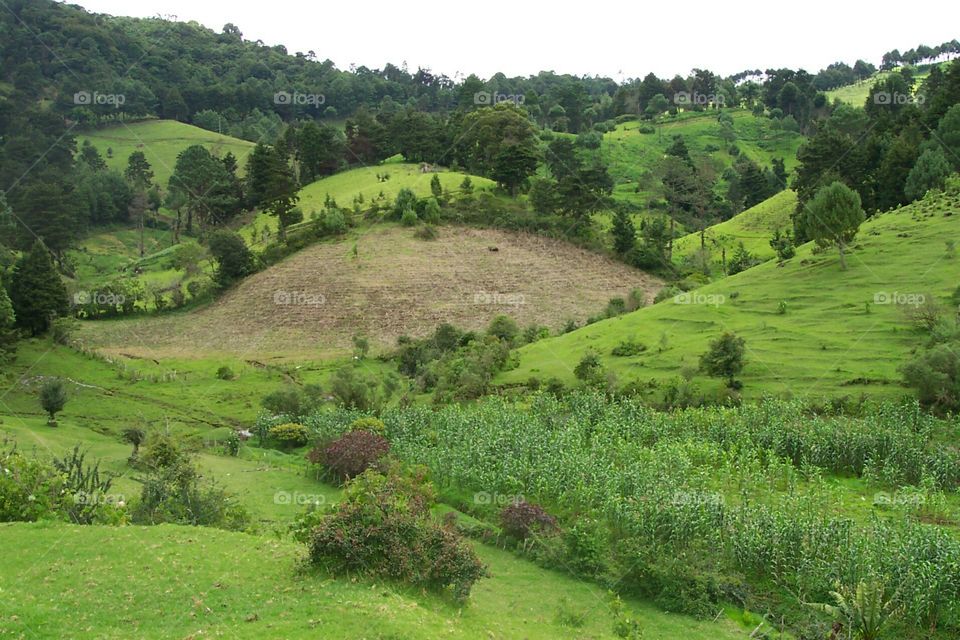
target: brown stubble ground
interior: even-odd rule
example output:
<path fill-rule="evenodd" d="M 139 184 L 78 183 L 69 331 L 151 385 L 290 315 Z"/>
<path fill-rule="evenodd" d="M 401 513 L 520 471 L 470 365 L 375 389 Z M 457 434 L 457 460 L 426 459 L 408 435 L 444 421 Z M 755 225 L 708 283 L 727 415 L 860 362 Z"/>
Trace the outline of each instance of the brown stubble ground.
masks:
<path fill-rule="evenodd" d="M 205 357 L 224 354 L 292 358 L 342 354 L 350 348 L 353 335 L 368 335 L 375 350 L 394 345 L 400 335 L 423 336 L 445 321 L 463 329 L 481 330 L 498 314 L 510 315 L 522 327 L 537 323 L 557 331 L 570 317 L 581 323 L 589 316 L 600 313 L 611 297 L 625 297 L 633 289 L 645 290 L 648 303 L 663 285 L 661 280 L 608 258 L 563 242 L 530 234 L 459 227 L 441 227 L 438 240 L 417 240 L 409 228 L 381 227 L 341 242 L 316 244 L 247 279 L 206 308 L 159 317 L 86 324 L 80 335 L 88 345 L 103 351 L 150 357 Z M 501 294 L 500 303 L 489 301 L 494 294 Z"/>

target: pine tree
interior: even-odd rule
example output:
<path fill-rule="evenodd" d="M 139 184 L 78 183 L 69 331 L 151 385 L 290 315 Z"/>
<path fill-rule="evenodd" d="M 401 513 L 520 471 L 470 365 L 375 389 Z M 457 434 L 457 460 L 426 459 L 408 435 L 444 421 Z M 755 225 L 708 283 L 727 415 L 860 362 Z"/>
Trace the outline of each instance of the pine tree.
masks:
<path fill-rule="evenodd" d="M 16 322 L 16 316 L 11 302 L 4 287 L 0 285 L 0 362 L 5 361 L 12 352 L 16 337 L 14 329 Z"/>
<path fill-rule="evenodd" d="M 905 195 L 911 201 L 921 199 L 929 189 L 943 189 L 946 179 L 952 172 L 949 161 L 943 151 L 938 145 L 924 151 L 908 174 L 904 188 Z"/>
<path fill-rule="evenodd" d="M 635 249 L 636 243 L 636 230 L 629 213 L 621 210 L 616 212 L 614 217 L 612 231 L 615 252 L 621 256 L 625 256 Z"/>
<path fill-rule="evenodd" d="M 56 316 L 66 314 L 68 310 L 67 292 L 54 265 L 49 252 L 42 242 L 37 241 L 29 251 L 23 255 L 14 267 L 11 279 L 10 294 L 17 325 L 35 335 L 42 334 L 48 330 L 52 321 Z"/>

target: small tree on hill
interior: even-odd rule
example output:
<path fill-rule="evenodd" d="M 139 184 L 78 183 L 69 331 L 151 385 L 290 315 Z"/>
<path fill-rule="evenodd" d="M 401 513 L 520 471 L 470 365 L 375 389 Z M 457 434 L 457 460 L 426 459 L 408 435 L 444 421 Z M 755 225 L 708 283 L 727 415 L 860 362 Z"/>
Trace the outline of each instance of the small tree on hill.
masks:
<path fill-rule="evenodd" d="M 56 426 L 56 421 L 55 417 L 58 412 L 62 411 L 68 399 L 65 386 L 62 380 L 58 378 L 54 378 L 45 382 L 40 390 L 40 403 L 42 408 L 49 416 L 48 424 L 52 426 Z"/>
<path fill-rule="evenodd" d="M 745 340 L 728 331 L 715 340 L 711 342 L 708 351 L 703 354 L 700 359 L 700 370 L 714 377 L 722 377 L 727 379 L 727 386 L 734 389 L 737 385 L 735 378 L 742 370 L 744 366 Z"/>
<path fill-rule="evenodd" d="M 36 336 L 48 330 L 54 317 L 65 315 L 69 309 L 66 289 L 55 267 L 49 252 L 43 242 L 37 241 L 30 250 L 20 258 L 13 270 L 10 289 L 10 298 L 18 325 Z"/>
<path fill-rule="evenodd" d="M 14 330 L 16 319 L 15 313 L 11 302 L 4 288 L 0 284 L 0 362 L 3 362 L 12 353 L 14 344 L 16 339 L 16 334 Z"/>
<path fill-rule="evenodd" d="M 821 247 L 836 245 L 839 251 L 841 270 L 846 270 L 845 251 L 846 247 L 854 238 L 865 218 L 859 194 L 841 182 L 837 181 L 820 189 L 800 214 L 800 223 L 804 231 L 804 235 L 814 240 Z"/>
<path fill-rule="evenodd" d="M 904 193 L 911 201 L 921 199 L 930 189 L 943 189 L 946 179 L 952 171 L 949 161 L 941 148 L 937 146 L 925 150 L 920 156 L 908 175 L 904 187 Z"/>
<path fill-rule="evenodd" d="M 430 188 L 431 186 L 431 191 L 434 197 L 439 199 L 442 195 L 442 186 L 439 177 L 439 175 L 435 173 L 431 179 Z"/>
<path fill-rule="evenodd" d="M 618 211 L 614 216 L 612 231 L 614 247 L 617 254 L 621 256 L 625 256 L 631 253 L 636 247 L 636 229 L 630 216 L 630 214 L 624 211 Z"/>
<path fill-rule="evenodd" d="M 232 231 L 220 230 L 210 235 L 209 248 L 211 253 L 218 264 L 217 279 L 222 286 L 227 286 L 234 281 L 253 273 L 255 269 L 254 257 L 241 237 Z"/>

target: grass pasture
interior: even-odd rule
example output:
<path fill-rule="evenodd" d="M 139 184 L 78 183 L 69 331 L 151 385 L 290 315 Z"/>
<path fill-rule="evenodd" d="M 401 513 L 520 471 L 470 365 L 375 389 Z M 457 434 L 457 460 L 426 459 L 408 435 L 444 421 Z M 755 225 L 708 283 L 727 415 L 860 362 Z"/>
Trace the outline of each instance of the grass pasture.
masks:
<path fill-rule="evenodd" d="M 165 187 L 174 168 L 177 156 L 183 149 L 195 144 L 202 144 L 215 156 L 222 157 L 231 151 L 237 159 L 239 167 L 238 172 L 242 174 L 247 155 L 253 150 L 255 143 L 205 130 L 195 126 L 171 120 L 146 120 L 80 133 L 77 137 L 78 149 L 86 139 L 96 147 L 110 168 L 121 172 L 125 169 L 129 155 L 138 150 L 143 152 L 154 173 L 154 181 Z"/>
<path fill-rule="evenodd" d="M 741 241 L 749 252 L 762 260 L 773 258 L 775 254 L 769 243 L 772 233 L 776 230 L 786 231 L 792 228 L 791 214 L 796 206 L 796 194 L 791 190 L 784 190 L 768 199 L 736 215 L 730 219 L 706 229 L 703 239 L 711 256 L 711 262 L 719 266 L 723 250 L 729 261 Z M 674 259 L 682 261 L 697 252 L 701 246 L 701 233 L 694 232 L 677 239 L 674 243 Z"/>
<path fill-rule="evenodd" d="M 682 373 L 696 374 L 699 359 L 709 341 L 725 331 L 734 331 L 746 340 L 746 367 L 742 375 L 745 396 L 754 398 L 766 394 L 819 398 L 846 395 L 905 396 L 897 367 L 921 341 L 921 335 L 908 324 L 905 306 L 889 303 L 910 294 L 933 295 L 944 303 L 957 286 L 960 265 L 949 257 L 944 242 L 960 234 L 960 219 L 955 214 L 960 201 L 958 195 L 937 194 L 895 211 L 875 216 L 862 226 L 848 260 L 849 270 L 840 271 L 836 249 L 817 254 L 812 243 L 800 247 L 796 256 L 781 266 L 773 260 L 656 305 L 520 348 L 520 367 L 500 375 L 501 384 L 519 384 L 534 376 L 542 380 L 554 377 L 573 384 L 573 367 L 591 349 L 600 353 L 604 363 L 624 381 L 674 380 Z M 610 351 L 623 340 L 638 340 L 648 348 L 641 356 L 611 357 Z M 717 388 L 720 383 L 697 377 L 698 382 Z"/>

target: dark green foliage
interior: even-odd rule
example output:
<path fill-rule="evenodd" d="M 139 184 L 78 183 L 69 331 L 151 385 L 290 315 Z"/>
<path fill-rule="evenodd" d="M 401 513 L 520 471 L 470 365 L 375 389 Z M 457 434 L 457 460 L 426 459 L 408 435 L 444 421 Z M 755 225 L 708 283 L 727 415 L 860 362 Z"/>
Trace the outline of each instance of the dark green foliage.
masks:
<path fill-rule="evenodd" d="M 939 145 L 924 150 L 907 176 L 904 188 L 905 197 L 910 200 L 917 200 L 923 197 L 929 189 L 943 189 L 947 178 L 952 172 L 950 164 L 947 157 Z"/>
<path fill-rule="evenodd" d="M 76 445 L 70 453 L 61 458 L 54 458 L 52 464 L 64 479 L 64 485 L 68 498 L 65 502 L 65 512 L 72 522 L 79 524 L 92 524 L 97 521 L 103 506 L 114 502 L 110 492 L 114 476 L 108 473 L 101 476 L 98 462 L 88 466 L 85 461 L 86 453 L 81 451 L 80 445 Z"/>
<path fill-rule="evenodd" d="M 801 210 L 798 222 L 803 232 L 804 237 L 814 240 L 822 247 L 836 245 L 839 251 L 841 269 L 846 270 L 845 248 L 854 238 L 865 217 L 859 194 L 837 180 L 829 185 L 818 190 L 815 197 Z"/>
<path fill-rule="evenodd" d="M 191 233 L 194 220 L 199 224 L 201 235 L 205 234 L 206 228 L 227 221 L 239 212 L 242 204 L 238 196 L 236 177 L 230 173 L 223 163 L 212 155 L 206 147 L 198 144 L 186 148 L 178 154 L 173 173 L 169 180 L 168 190 L 171 197 L 178 198 L 184 202 L 188 212 L 187 231 Z"/>
<path fill-rule="evenodd" d="M 140 498 L 130 513 L 133 522 L 140 524 L 156 524 L 169 523 L 199 526 L 207 526 L 233 530 L 244 530 L 250 525 L 250 516 L 235 498 L 211 480 L 205 480 L 187 459 L 179 459 L 167 465 L 151 467 L 141 481 L 143 486 Z"/>
<path fill-rule="evenodd" d="M 507 315 L 497 315 L 491 322 L 487 329 L 487 334 L 495 337 L 509 344 L 513 343 L 519 334 L 519 329 L 515 321 Z"/>
<path fill-rule="evenodd" d="M 15 330 L 16 318 L 13 306 L 4 288 L 0 282 L 0 364 L 8 359 L 14 352 L 17 335 Z"/>
<path fill-rule="evenodd" d="M 67 402 L 68 398 L 65 384 L 61 378 L 51 378 L 44 382 L 39 393 L 39 398 L 42 409 L 48 414 L 50 423 L 55 425 L 55 420 L 56 414 L 63 410 Z"/>
<path fill-rule="evenodd" d="M 261 404 L 270 414 L 292 418 L 296 418 L 307 415 L 318 407 L 321 401 L 321 390 L 317 386 L 308 385 L 302 389 L 290 385 L 270 393 L 262 399 Z"/>
<path fill-rule="evenodd" d="M 618 357 L 628 357 L 638 355 L 646 351 L 647 349 L 646 345 L 639 342 L 627 340 L 620 343 L 611 350 L 611 355 Z"/>
<path fill-rule="evenodd" d="M 747 250 L 743 242 L 739 242 L 736 250 L 728 263 L 728 274 L 733 275 L 739 273 L 756 265 L 761 261 Z"/>
<path fill-rule="evenodd" d="M 710 343 L 709 349 L 700 357 L 700 369 L 710 376 L 726 378 L 729 387 L 735 387 L 735 378 L 744 368 L 745 341 L 731 332 L 727 332 Z"/>
<path fill-rule="evenodd" d="M 577 379 L 589 384 L 595 384 L 603 381 L 605 372 L 598 353 L 592 350 L 588 350 L 582 357 L 574 369 L 574 374 Z"/>
<path fill-rule="evenodd" d="M 217 230 L 209 236 L 209 249 L 213 257 L 217 262 L 217 280 L 220 285 L 225 287 L 255 271 L 255 259 L 242 238 L 234 232 L 225 230 Z"/>
<path fill-rule="evenodd" d="M 960 412 L 960 354 L 960 345 L 953 343 L 936 344 L 924 351 L 913 360 L 905 364 L 901 369 L 905 383 L 916 390 L 921 404 L 931 410 L 940 414 Z"/>
<path fill-rule="evenodd" d="M 793 240 L 793 234 L 789 228 L 783 233 L 779 228 L 775 230 L 769 243 L 771 247 L 777 254 L 778 260 L 782 261 L 787 260 L 795 256 L 796 250 Z"/>
<path fill-rule="evenodd" d="M 628 256 L 635 249 L 637 241 L 636 234 L 636 230 L 631 215 L 627 212 L 619 209 L 614 215 L 612 231 L 614 249 L 617 254 L 621 256 Z"/>
<path fill-rule="evenodd" d="M 357 478 L 348 485 L 344 498 L 329 515 L 323 516 L 309 534 L 309 557 L 311 562 L 335 573 L 360 573 L 393 579 L 440 592 L 449 591 L 458 600 L 466 600 L 474 583 L 487 575 L 486 569 L 469 546 L 455 532 L 434 523 L 425 504 L 405 491 L 401 480 L 368 471 Z"/>

